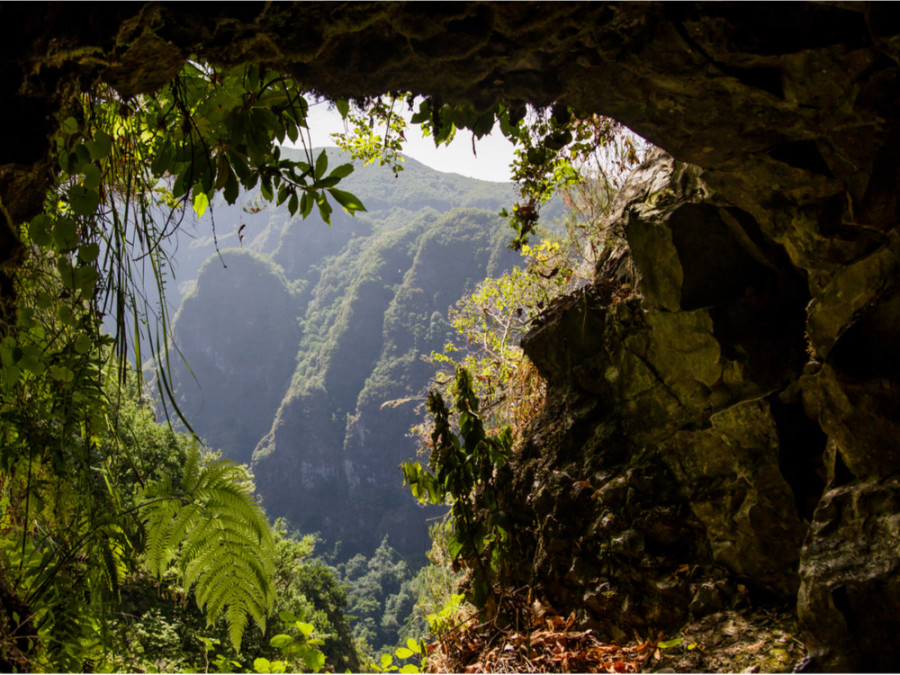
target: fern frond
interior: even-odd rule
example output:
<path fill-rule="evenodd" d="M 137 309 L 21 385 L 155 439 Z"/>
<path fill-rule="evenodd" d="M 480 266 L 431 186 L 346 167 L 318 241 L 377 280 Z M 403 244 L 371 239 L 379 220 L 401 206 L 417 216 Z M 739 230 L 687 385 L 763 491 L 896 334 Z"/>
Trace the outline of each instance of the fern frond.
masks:
<path fill-rule="evenodd" d="M 241 607 L 232 603 L 227 609 L 225 615 L 229 631 L 229 636 L 233 644 L 239 645 L 241 640 L 242 635 L 248 623 L 247 612 Z M 265 626 L 263 625 L 261 630 L 265 631 Z"/>
<path fill-rule="evenodd" d="M 148 565 L 152 573 L 161 577 L 174 554 L 174 546 L 172 546 L 172 526 L 176 513 L 174 500 L 164 499 L 158 495 L 154 495 L 155 500 L 147 508 L 147 534 L 146 545 L 148 553 Z"/>
<path fill-rule="evenodd" d="M 211 577 L 209 585 L 202 588 L 204 603 L 210 615 L 217 615 L 224 605 L 242 607 L 247 611 L 255 614 L 264 613 L 266 608 L 255 599 L 252 594 L 255 585 L 234 566 L 233 568 L 220 570 L 219 574 Z"/>
<path fill-rule="evenodd" d="M 190 493 L 195 490 L 201 471 L 200 452 L 196 445 L 189 451 L 183 468 L 181 484 L 184 491 Z"/>
<path fill-rule="evenodd" d="M 187 590 L 193 588 L 196 601 L 211 622 L 224 611 L 232 643 L 239 650 L 241 639 L 250 617 L 265 630 L 265 617 L 272 604 L 275 551 L 274 542 L 267 519 L 253 498 L 244 468 L 226 460 L 200 462 L 197 448 L 188 453 L 181 485 L 183 494 L 164 496 L 165 488 L 157 485 L 147 492 L 155 501 L 148 503 L 146 516 L 148 561 L 151 571 L 159 577 L 168 569 L 176 567 L 182 586 Z"/>
<path fill-rule="evenodd" d="M 119 562 L 112 549 L 109 544 L 109 540 L 105 539 L 101 539 L 99 543 L 99 547 L 103 565 L 101 569 L 103 577 L 108 591 L 112 593 L 114 597 L 118 598 L 120 593 Z"/>

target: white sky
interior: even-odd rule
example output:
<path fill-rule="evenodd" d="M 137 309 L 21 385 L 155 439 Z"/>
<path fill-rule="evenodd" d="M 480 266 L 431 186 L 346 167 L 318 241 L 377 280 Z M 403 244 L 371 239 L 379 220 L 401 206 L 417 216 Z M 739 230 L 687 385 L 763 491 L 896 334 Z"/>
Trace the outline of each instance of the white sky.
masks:
<path fill-rule="evenodd" d="M 509 166 L 513 158 L 513 145 L 497 130 L 492 134 L 475 141 L 477 156 L 472 153 L 472 134 L 467 131 L 458 132 L 453 142 L 448 146 L 435 147 L 432 138 L 423 138 L 417 125 L 409 125 L 403 153 L 426 165 L 439 171 L 456 173 L 481 180 L 502 182 L 511 180 Z M 334 140 L 329 137 L 331 133 L 344 131 L 344 124 L 337 110 L 328 110 L 328 103 L 311 103 L 307 120 L 314 147 L 335 146 Z M 404 112 L 409 123 L 409 114 Z"/>

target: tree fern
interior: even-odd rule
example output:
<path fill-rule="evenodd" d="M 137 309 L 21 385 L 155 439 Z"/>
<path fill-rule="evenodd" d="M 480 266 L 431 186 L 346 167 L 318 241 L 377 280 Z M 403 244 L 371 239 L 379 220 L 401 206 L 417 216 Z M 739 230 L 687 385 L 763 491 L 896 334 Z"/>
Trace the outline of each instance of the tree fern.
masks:
<path fill-rule="evenodd" d="M 242 635 L 251 616 L 265 631 L 265 617 L 272 603 L 275 548 L 268 521 L 253 498 L 245 469 L 227 460 L 201 461 L 199 450 L 195 448 L 188 453 L 180 488 L 175 489 L 167 477 L 149 486 L 146 492 L 147 561 L 152 573 L 160 577 L 169 569 L 175 569 L 186 592 L 193 587 L 197 604 L 205 611 L 210 624 L 224 611 L 232 643 L 239 650 Z"/>

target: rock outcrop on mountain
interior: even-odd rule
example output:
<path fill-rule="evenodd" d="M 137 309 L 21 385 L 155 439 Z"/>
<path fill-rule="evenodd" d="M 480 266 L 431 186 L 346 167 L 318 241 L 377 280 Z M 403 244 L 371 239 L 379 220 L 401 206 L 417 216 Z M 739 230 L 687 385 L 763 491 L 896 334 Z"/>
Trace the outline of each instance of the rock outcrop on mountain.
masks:
<path fill-rule="evenodd" d="M 900 557 L 897 553 L 900 381 L 898 299 L 900 128 L 900 30 L 887 3 L 472 3 L 439 5 L 297 3 L 200 5 L 124 4 L 111 7 L 3 5 L 0 13 L 8 56 L 0 71 L 8 124 L 18 129 L 0 145 L 0 201 L 7 226 L 0 234 L 2 266 L 14 269 L 21 252 L 14 229 L 39 209 L 56 158 L 46 139 L 60 119 L 54 115 L 78 87 L 101 77 L 125 96 L 155 89 L 175 74 L 188 54 L 222 65 L 253 61 L 290 72 L 319 92 L 338 98 L 407 90 L 485 109 L 495 102 L 547 105 L 555 102 L 617 118 L 676 159 L 663 159 L 630 204 L 620 203 L 620 237 L 600 264 L 597 283 L 531 335 L 527 349 L 552 385 L 548 406 L 511 479 L 520 489 L 508 497 L 522 508 L 523 565 L 535 565 L 534 579 L 560 609 L 574 608 L 613 633 L 627 625 L 670 626 L 729 601 L 737 580 L 753 595 L 795 602 L 816 670 L 891 670 L 900 660 L 896 640 L 900 598 Z M 673 564 L 720 565 L 730 576 L 719 587 L 695 586 Z M 15 292 L 5 273 L 0 279 L 4 299 Z"/>

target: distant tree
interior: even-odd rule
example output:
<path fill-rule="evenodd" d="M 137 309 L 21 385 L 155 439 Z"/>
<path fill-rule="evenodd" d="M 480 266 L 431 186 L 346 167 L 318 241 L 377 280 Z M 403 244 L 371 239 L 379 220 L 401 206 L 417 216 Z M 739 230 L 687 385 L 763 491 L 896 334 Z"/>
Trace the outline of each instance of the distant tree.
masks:
<path fill-rule="evenodd" d="M 413 610 L 416 598 L 411 586 L 414 575 L 405 560 L 389 544 L 386 536 L 371 558 L 367 559 L 360 554 L 337 566 L 340 579 L 347 586 L 348 614 L 354 616 L 353 633 L 356 638 L 369 646 L 372 659 L 382 652 L 392 652 L 395 646 L 402 643 L 401 632 Z"/>

